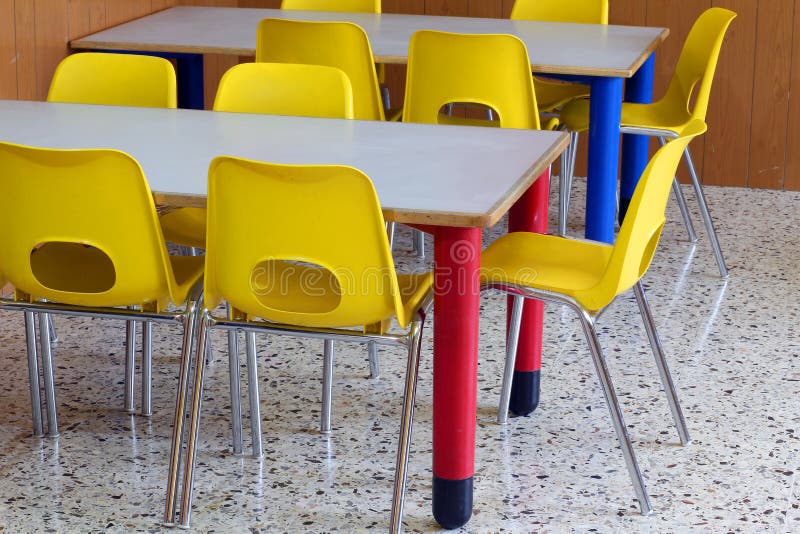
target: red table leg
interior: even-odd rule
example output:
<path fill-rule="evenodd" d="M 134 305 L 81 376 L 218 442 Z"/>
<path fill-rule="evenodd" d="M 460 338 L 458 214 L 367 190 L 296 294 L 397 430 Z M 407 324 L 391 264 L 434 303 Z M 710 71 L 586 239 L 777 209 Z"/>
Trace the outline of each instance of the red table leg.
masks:
<path fill-rule="evenodd" d="M 538 407 L 540 388 L 540 375 L 543 323 L 543 303 L 539 301 L 527 300 L 524 305 L 509 408 L 513 413 L 523 416 L 531 413 Z M 547 233 L 550 171 L 548 170 L 540 176 L 523 196 L 514 204 L 509 213 L 508 232 L 524 231 L 540 233 Z M 509 297 L 507 319 L 510 320 L 510 312 L 512 305 L 512 297 Z"/>
<path fill-rule="evenodd" d="M 480 292 L 479 277 L 481 242 L 481 228 L 438 227 L 435 232 L 434 362 L 433 399 L 433 485 L 432 505 L 434 517 L 441 526 L 448 529 L 458 528 L 468 522 L 472 512 L 476 416 L 477 370 Z"/>

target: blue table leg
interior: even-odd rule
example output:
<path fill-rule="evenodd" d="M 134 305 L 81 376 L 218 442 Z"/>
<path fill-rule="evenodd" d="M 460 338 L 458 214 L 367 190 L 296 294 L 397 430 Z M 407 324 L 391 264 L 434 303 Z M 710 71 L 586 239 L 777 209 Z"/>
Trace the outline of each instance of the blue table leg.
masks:
<path fill-rule="evenodd" d="M 619 160 L 619 134 L 622 93 L 622 78 L 594 77 L 591 82 L 590 120 L 588 150 L 588 168 L 585 236 L 589 239 L 609 243 L 614 242 L 614 218 L 616 210 L 617 171 Z"/>
<path fill-rule="evenodd" d="M 181 108 L 194 109 L 204 109 L 204 89 L 203 54 L 181 54 L 177 56 L 177 75 L 178 105 Z"/>
<path fill-rule="evenodd" d="M 624 134 L 622 144 L 622 161 L 619 206 L 619 223 L 622 223 L 637 183 L 648 162 L 648 149 L 650 137 L 638 135 Z M 625 89 L 625 98 L 626 102 L 647 103 L 652 102 L 652 95 L 654 74 L 655 54 L 652 54 L 632 78 L 627 81 Z"/>

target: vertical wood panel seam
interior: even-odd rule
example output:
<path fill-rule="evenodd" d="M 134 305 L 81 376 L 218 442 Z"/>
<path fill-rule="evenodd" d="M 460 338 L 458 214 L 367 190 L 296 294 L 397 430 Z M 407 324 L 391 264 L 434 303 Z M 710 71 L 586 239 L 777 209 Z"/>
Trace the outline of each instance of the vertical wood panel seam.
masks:
<path fill-rule="evenodd" d="M 792 84 L 791 66 L 794 62 L 796 50 L 794 45 L 795 41 L 794 37 L 797 30 L 796 26 L 793 21 L 792 26 L 790 55 L 789 56 L 789 77 L 787 105 L 787 116 L 791 110 Z M 786 191 L 786 184 L 788 168 L 789 155 L 788 151 L 789 147 L 789 135 L 791 127 L 787 125 L 784 138 L 783 173 L 781 179 L 780 191 Z M 797 2 L 792 2 L 793 8 L 792 21 L 796 20 Z"/>
<path fill-rule="evenodd" d="M 19 50 L 17 44 L 17 31 L 16 24 L 17 20 L 16 13 L 16 0 L 12 0 L 12 14 L 14 34 L 13 44 L 14 48 L 14 54 L 15 64 L 14 66 L 16 74 L 16 98 L 19 99 L 20 98 L 19 85 L 19 80 L 20 76 L 19 71 Z"/>
<path fill-rule="evenodd" d="M 755 99 L 756 95 L 755 88 L 756 90 L 757 69 L 756 71 L 759 43 L 758 35 L 759 31 L 759 22 L 760 4 L 758 1 L 756 4 L 755 31 L 753 61 L 753 74 L 751 96 L 750 119 L 750 129 L 748 139 L 747 153 L 745 173 L 745 187 L 750 189 L 750 167 L 752 148 L 753 124 L 754 120 L 753 116 L 756 105 Z"/>

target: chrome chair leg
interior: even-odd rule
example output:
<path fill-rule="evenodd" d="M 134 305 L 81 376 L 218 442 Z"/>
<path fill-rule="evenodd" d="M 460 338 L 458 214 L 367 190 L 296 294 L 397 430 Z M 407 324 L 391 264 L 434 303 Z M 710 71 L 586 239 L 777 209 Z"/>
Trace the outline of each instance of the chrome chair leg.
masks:
<path fill-rule="evenodd" d="M 689 170 L 693 187 L 697 198 L 701 213 L 717 264 L 722 278 L 727 278 L 729 273 L 713 223 L 708 207 L 707 202 L 692 159 L 688 146 L 686 146 L 684 153 Z"/>
<path fill-rule="evenodd" d="M 197 445 L 201 412 L 203 385 L 205 369 L 205 346 L 208 340 L 207 330 L 208 320 L 204 316 L 201 320 L 197 338 L 198 344 L 195 360 L 195 373 L 194 386 L 190 400 L 191 404 L 189 426 L 186 449 L 186 458 L 183 479 L 183 491 L 180 512 L 180 525 L 185 528 L 189 527 L 191 516 L 191 505 L 193 497 L 193 479 L 196 460 Z"/>
<path fill-rule="evenodd" d="M 652 513 L 652 508 L 627 429 L 625 425 L 622 413 L 596 332 L 593 318 L 584 311 L 579 311 L 579 315 L 586 339 L 589 346 L 598 379 L 602 388 L 612 421 L 635 492 L 643 516 Z"/>
<path fill-rule="evenodd" d="M 407 479 L 407 470 L 410 451 L 418 374 L 422 333 L 425 318 L 422 314 L 419 322 L 412 325 L 412 330 L 409 334 L 408 357 L 402 412 L 397 454 L 390 523 L 390 533 L 395 534 L 402 530 L 402 519 Z"/>
<path fill-rule="evenodd" d="M 152 414 L 152 329 L 153 325 L 152 321 L 143 321 L 142 338 L 142 415 L 149 418 Z"/>
<path fill-rule="evenodd" d="M 380 376 L 380 364 L 377 347 L 377 343 L 371 340 L 368 344 L 369 359 L 370 369 L 370 377 L 373 379 L 378 379 Z"/>
<path fill-rule="evenodd" d="M 182 347 L 178 389 L 173 420 L 173 431 L 169 465 L 165 509 L 163 522 L 167 526 L 173 526 L 175 522 L 175 509 L 178 498 L 178 483 L 183 445 L 183 434 L 186 411 L 186 400 L 189 390 L 189 379 L 193 354 L 192 350 L 197 333 L 196 328 L 207 320 L 205 314 L 197 321 L 194 313 L 190 313 L 182 319 L 184 334 Z"/>
<path fill-rule="evenodd" d="M 508 420 L 508 415 L 515 362 L 523 308 L 525 299 L 521 296 L 515 295 L 513 298 L 513 303 L 510 323 L 507 337 L 505 365 L 500 398 L 500 403 L 497 418 L 498 424 L 506 424 Z"/>
<path fill-rule="evenodd" d="M 125 410 L 131 414 L 135 412 L 134 392 L 135 390 L 135 363 L 136 341 L 136 321 L 132 320 L 126 320 L 126 349 L 125 372 L 125 394 L 124 398 Z"/>
<path fill-rule="evenodd" d="M 569 131 L 570 141 L 568 146 L 562 154 L 560 162 L 559 189 L 559 206 L 557 226 L 558 235 L 566 235 L 566 228 L 575 164 L 577 156 L 577 149 L 579 136 L 578 132 Z"/>
<path fill-rule="evenodd" d="M 655 359 L 662 384 L 665 391 L 670 409 L 682 445 L 687 445 L 691 440 L 673 381 L 668 366 L 664 352 L 646 296 L 643 284 L 640 280 L 634 286 L 634 293 Z"/>
<path fill-rule="evenodd" d="M 386 111 L 390 110 L 391 106 L 391 98 L 389 88 L 386 86 L 381 86 L 380 88 L 381 98 L 383 106 Z"/>
<path fill-rule="evenodd" d="M 413 231 L 412 238 L 413 250 L 417 257 L 424 258 L 425 256 L 425 243 L 424 234 L 422 231 L 414 229 Z"/>
<path fill-rule="evenodd" d="M 685 225 L 690 242 L 694 243 L 698 240 L 696 234 L 686 202 L 678 181 L 676 176 L 673 181 L 673 192 L 675 197 Z M 661 136 L 657 136 L 661 146 L 665 145 L 667 141 L 665 137 Z"/>
<path fill-rule="evenodd" d="M 252 456 L 259 459 L 262 455 L 262 441 L 259 386 L 257 360 L 255 332 L 245 332 L 246 342 L 247 363 L 248 381 L 248 392 L 250 407 L 252 451 Z"/>
<path fill-rule="evenodd" d="M 241 403 L 241 389 L 240 366 L 238 340 L 238 332 L 235 330 L 228 330 L 229 373 L 230 385 L 231 419 L 233 450 L 234 454 L 242 454 L 243 448 L 243 429 Z"/>
<path fill-rule="evenodd" d="M 324 340 L 322 403 L 320 428 L 320 432 L 327 434 L 331 432 L 332 398 L 333 366 L 333 360 L 334 352 L 333 341 L 329 339 Z"/>
<path fill-rule="evenodd" d="M 51 343 L 57 343 L 59 340 L 54 324 L 53 318 L 51 314 L 46 314 L 47 320 L 47 327 L 50 335 Z"/>
<path fill-rule="evenodd" d="M 36 438 L 44 435 L 43 430 L 41 398 L 40 394 L 39 371 L 38 359 L 36 343 L 35 316 L 33 312 L 24 312 L 24 320 L 26 336 L 29 379 L 31 403 L 33 434 Z"/>
<path fill-rule="evenodd" d="M 42 365 L 44 381 L 45 399 L 48 426 L 47 437 L 57 437 L 59 434 L 55 393 L 53 364 L 49 330 L 46 325 L 46 314 L 40 314 L 39 321 L 39 333 L 42 356 Z"/>
<path fill-rule="evenodd" d="M 390 250 L 393 250 L 395 232 L 396 223 L 391 221 L 386 223 L 386 228 L 390 246 Z"/>

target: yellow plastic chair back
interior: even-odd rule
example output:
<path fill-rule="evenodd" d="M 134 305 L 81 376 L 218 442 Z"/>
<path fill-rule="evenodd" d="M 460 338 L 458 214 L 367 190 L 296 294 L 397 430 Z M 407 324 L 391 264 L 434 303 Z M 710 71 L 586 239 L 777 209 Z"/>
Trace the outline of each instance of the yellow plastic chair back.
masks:
<path fill-rule="evenodd" d="M 527 20 L 553 22 L 597 24 L 608 24 L 608 0 L 515 0 L 509 19 L 516 20 Z"/>
<path fill-rule="evenodd" d="M 684 128 L 679 137 L 666 144 L 654 155 L 640 178 L 611 254 L 606 271 L 597 286 L 578 296 L 578 300 L 589 309 L 597 310 L 606 306 L 619 294 L 631 288 L 647 272 L 658 243 L 665 220 L 665 211 L 676 169 L 685 148 L 692 139 L 706 131 L 706 124 L 700 120 L 693 120 Z"/>
<path fill-rule="evenodd" d="M 347 76 L 339 69 L 328 66 L 281 63 L 245 63 L 233 67 L 226 72 L 220 82 L 214 104 L 214 111 L 278 114 L 300 116 L 335 118 L 353 118 L 353 100 L 351 84 Z"/>
<path fill-rule="evenodd" d="M 527 20 L 552 22 L 596 24 L 608 24 L 608 0 L 516 0 L 509 18 L 513 20 Z M 554 111 L 573 99 L 589 96 L 590 89 L 587 85 L 572 83 L 567 83 L 540 77 L 534 77 L 534 86 L 541 111 Z"/>
<path fill-rule="evenodd" d="M 34 299 L 43 299 L 81 306 L 121 306 L 141 304 L 162 310 L 171 298 L 176 304 L 183 301 L 175 295 L 172 269 L 160 230 L 151 192 L 141 168 L 133 158 L 120 151 L 105 149 L 68 150 L 36 148 L 0 142 L 0 185 L 5 203 L 0 213 L 0 225 L 10 231 L 0 232 L 0 263 L 3 273 L 14 286 Z"/>
<path fill-rule="evenodd" d="M 410 40 L 403 121 L 436 124 L 440 122 L 440 109 L 448 103 L 466 103 L 483 105 L 491 108 L 498 114 L 500 127 L 527 129 L 539 129 L 540 125 L 530 68 L 530 61 L 524 43 L 513 35 L 462 34 L 423 30 L 415 33 Z"/>
<path fill-rule="evenodd" d="M 294 63 L 329 66 L 341 69 L 349 78 L 353 93 L 354 118 L 365 120 L 384 120 L 384 112 L 372 52 L 367 35 L 359 26 L 346 22 L 318 22 L 265 19 L 260 22 L 257 33 L 256 54 L 256 62 L 281 63 Z"/>
<path fill-rule="evenodd" d="M 700 15 L 693 25 L 685 42 L 672 79 L 665 95 L 657 105 L 661 106 L 665 105 L 674 109 L 675 116 L 682 117 L 688 112 L 692 119 L 705 120 L 712 85 L 722 43 L 726 32 L 736 13 L 727 9 L 714 7 L 707 10 Z M 691 103 L 695 88 L 697 88 L 693 109 Z"/>
<path fill-rule="evenodd" d="M 381 0 L 282 0 L 281 5 L 281 9 L 292 10 L 314 10 L 334 12 L 356 12 L 381 14 Z"/>
<path fill-rule="evenodd" d="M 254 318 L 307 327 L 348 327 L 379 323 L 396 315 L 402 327 L 411 320 L 403 309 L 392 257 L 377 196 L 369 178 L 359 170 L 350 167 L 329 165 L 288 165 L 258 162 L 225 156 L 214 159 L 209 170 L 208 229 L 206 256 L 205 303 L 211 310 L 225 298 L 235 310 Z"/>
<path fill-rule="evenodd" d="M 48 102 L 53 102 L 171 108 L 177 107 L 177 95 L 175 71 L 171 63 L 165 59 L 146 55 L 103 53 L 79 53 L 67 57 L 59 64 L 53 77 L 47 98 Z"/>

